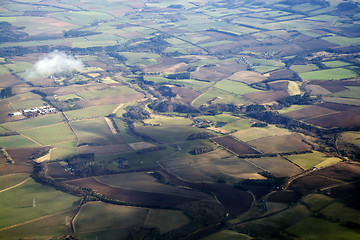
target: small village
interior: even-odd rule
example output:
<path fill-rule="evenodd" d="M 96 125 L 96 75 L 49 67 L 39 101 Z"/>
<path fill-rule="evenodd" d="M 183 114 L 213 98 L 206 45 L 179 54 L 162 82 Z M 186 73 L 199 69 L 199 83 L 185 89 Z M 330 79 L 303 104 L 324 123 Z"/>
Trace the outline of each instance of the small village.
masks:
<path fill-rule="evenodd" d="M 21 110 L 17 112 L 14 112 L 8 115 L 15 116 L 20 116 L 22 115 L 26 117 L 34 117 L 51 114 L 57 113 L 57 109 L 49 106 L 42 106 L 38 107 L 33 107 L 35 108 Z"/>

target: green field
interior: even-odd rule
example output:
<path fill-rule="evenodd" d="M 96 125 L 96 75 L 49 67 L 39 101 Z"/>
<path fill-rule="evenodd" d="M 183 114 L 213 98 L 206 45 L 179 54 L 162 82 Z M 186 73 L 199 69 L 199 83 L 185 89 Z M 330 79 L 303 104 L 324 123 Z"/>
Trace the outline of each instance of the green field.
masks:
<path fill-rule="evenodd" d="M 351 65 L 350 63 L 342 61 L 325 61 L 327 62 L 322 62 L 326 67 L 333 68 L 343 67 L 346 66 Z"/>
<path fill-rule="evenodd" d="M 97 98 L 114 96 L 125 95 L 133 94 L 137 93 L 136 91 L 126 86 L 119 86 L 121 87 L 116 87 L 108 88 L 103 90 L 87 91 L 82 91 L 76 94 L 78 95 L 82 98 L 86 99 L 90 99 Z"/>
<path fill-rule="evenodd" d="M 233 93 L 227 92 L 223 90 L 221 90 L 217 88 L 211 88 L 204 93 L 194 100 L 192 104 L 195 106 L 199 106 L 205 104 L 209 104 L 209 102 L 216 103 L 225 103 L 244 104 L 248 104 L 253 103 L 248 100 L 244 98 Z M 249 89 L 249 86 L 245 88 Z"/>
<path fill-rule="evenodd" d="M 45 105 L 44 101 L 42 101 L 40 96 L 30 92 L 27 92 L 27 93 L 15 95 L 15 96 L 8 98 L 9 103 L 10 101 L 11 108 L 15 110 L 19 110 L 22 109 L 22 110 L 31 108 L 36 107 L 44 106 Z"/>
<path fill-rule="evenodd" d="M 302 170 L 293 164 L 289 162 L 281 157 L 263 157 L 259 158 L 247 159 L 249 161 L 262 168 L 263 169 L 265 169 L 270 172 L 274 175 L 278 177 L 287 177 L 292 176 L 298 174 L 302 172 Z"/>
<path fill-rule="evenodd" d="M 63 142 L 74 140 L 75 138 L 74 134 L 71 131 L 69 127 L 66 123 L 59 123 L 61 124 L 52 125 L 43 127 L 35 128 L 21 132 L 26 136 L 29 137 L 40 143 L 44 145 L 50 145 Z"/>
<path fill-rule="evenodd" d="M 42 127 L 55 124 L 58 124 L 64 121 L 64 116 L 63 118 L 62 114 L 58 113 L 58 114 L 49 115 L 36 117 L 37 118 L 32 118 L 19 121 L 13 122 L 4 123 L 3 126 L 14 131 L 23 131 L 28 130 L 33 128 Z"/>
<path fill-rule="evenodd" d="M 360 87 L 356 86 L 347 86 L 348 90 L 345 90 L 340 92 L 334 93 L 328 96 L 336 97 L 347 98 L 351 98 L 360 99 Z"/>
<path fill-rule="evenodd" d="M 287 210 L 271 216 L 266 218 L 262 218 L 258 220 L 255 220 L 245 224 L 242 224 L 234 228 L 239 232 L 244 233 L 256 233 L 256 237 L 257 236 L 267 239 L 271 239 L 271 237 L 279 231 L 283 229 L 293 225 L 308 217 L 311 213 L 305 206 L 301 205 L 297 205 Z"/>
<path fill-rule="evenodd" d="M 99 119 L 86 120 L 71 122 L 71 126 L 72 126 L 76 134 L 80 139 L 88 138 L 105 137 L 103 136 L 112 134 L 109 127 L 103 118 L 99 118 Z"/>
<path fill-rule="evenodd" d="M 48 215 L 71 209 L 76 207 L 76 203 L 80 198 L 74 196 L 36 182 L 31 180 L 22 185 L 4 192 L 0 193 L 1 202 L 0 209 L 0 228 L 9 226 Z M 36 206 L 33 208 L 33 199 L 35 199 Z"/>
<path fill-rule="evenodd" d="M 67 117 L 71 120 L 77 120 L 86 119 L 103 117 L 109 115 L 118 105 L 119 104 L 115 104 L 111 105 L 107 105 L 99 106 L 89 107 L 82 109 L 77 110 L 69 111 L 64 112 Z"/>
<path fill-rule="evenodd" d="M 66 219 L 70 219 L 73 214 L 73 210 L 68 210 L 68 211 L 51 216 L 32 222 L 12 228 L 6 230 L 0 231 L 0 238 L 9 240 L 28 239 L 46 240 L 56 238 L 71 233 L 69 225 L 66 225 Z M 36 229 L 36 231 L 33 230 Z"/>
<path fill-rule="evenodd" d="M 338 239 L 351 240 L 360 238 L 360 231 L 357 229 L 352 229 L 342 226 L 338 223 L 336 223 L 319 218 L 309 217 L 286 229 L 287 232 L 305 239 L 314 240 L 319 239 Z"/>
<path fill-rule="evenodd" d="M 38 147 L 39 145 L 23 136 L 19 135 L 16 135 L 12 136 L 0 137 L 0 146 L 4 148 L 11 148 L 28 147 Z"/>
<path fill-rule="evenodd" d="M 315 151 L 311 153 L 302 154 L 298 155 L 292 155 L 285 157 L 287 158 L 300 166 L 305 170 L 311 169 L 312 168 L 327 160 L 327 156 L 324 154 L 320 152 Z"/>
<path fill-rule="evenodd" d="M 216 233 L 201 239 L 202 240 L 248 240 L 252 239 L 250 236 L 230 230 L 223 230 L 221 231 Z"/>
<path fill-rule="evenodd" d="M 60 159 L 70 155 L 73 155 L 78 154 L 77 141 L 70 141 L 68 142 L 56 144 L 53 145 L 54 148 L 51 151 L 50 159 L 53 160 Z"/>
<path fill-rule="evenodd" d="M 302 79 L 311 80 L 339 80 L 344 79 L 357 77 L 359 75 L 355 73 L 355 72 L 345 68 L 338 68 L 334 69 L 330 69 L 301 73 L 299 75 Z"/>
<path fill-rule="evenodd" d="M 316 66 L 318 65 L 312 64 L 309 64 L 305 65 L 293 65 L 289 68 L 293 71 L 297 73 L 301 73 L 313 71 L 320 69 Z"/>
<path fill-rule="evenodd" d="M 11 187 L 21 182 L 26 179 L 29 175 L 25 173 L 16 173 L 18 174 L 13 174 L 2 176 L 0 176 L 0 190 L 7 189 L 5 188 Z"/>
<path fill-rule="evenodd" d="M 149 210 L 144 208 L 114 205 L 100 202 L 91 202 L 83 205 L 75 221 L 75 228 L 77 233 L 80 234 L 88 232 L 98 232 L 103 230 L 112 229 L 126 229 L 138 225 L 144 224 L 147 215 Z M 101 238 L 101 235 L 98 237 Z"/>
<path fill-rule="evenodd" d="M 203 129 L 200 129 L 188 126 L 175 125 L 171 126 L 169 125 L 167 126 L 148 126 L 136 127 L 136 131 L 147 135 L 150 136 L 160 142 L 167 143 L 175 143 L 181 141 L 183 141 L 190 135 L 197 132 L 203 132 Z"/>
<path fill-rule="evenodd" d="M 229 80 L 222 80 L 214 85 L 216 88 L 229 92 L 241 95 L 254 92 L 259 92 L 261 91 L 250 87 L 243 83 L 238 82 Z"/>

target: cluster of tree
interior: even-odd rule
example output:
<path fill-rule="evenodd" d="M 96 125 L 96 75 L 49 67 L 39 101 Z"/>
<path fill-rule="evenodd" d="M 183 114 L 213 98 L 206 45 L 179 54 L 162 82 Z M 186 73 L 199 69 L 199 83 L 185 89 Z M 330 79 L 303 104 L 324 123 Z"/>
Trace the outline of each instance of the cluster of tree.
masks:
<path fill-rule="evenodd" d="M 75 30 L 69 30 L 65 32 L 64 33 L 64 37 L 68 38 L 83 37 L 95 35 L 101 34 L 101 32 L 85 31 L 78 30 L 74 29 Z"/>
<path fill-rule="evenodd" d="M 136 106 L 129 106 L 125 108 L 126 112 L 123 115 L 123 117 L 131 121 L 131 122 L 136 121 L 138 121 L 149 118 L 150 117 L 150 113 L 144 109 L 142 105 L 138 105 Z"/>
<path fill-rule="evenodd" d="M 198 147 L 200 148 L 196 148 L 189 152 L 189 153 L 194 155 L 198 155 L 210 152 L 215 150 L 214 148 L 210 147 Z"/>
<path fill-rule="evenodd" d="M 167 98 L 172 98 L 176 96 L 175 92 L 174 94 L 171 88 L 167 86 L 159 86 L 155 88 L 157 89 L 156 90 L 163 96 Z"/>
<path fill-rule="evenodd" d="M 52 147 L 45 147 L 45 148 L 38 151 L 32 154 L 29 158 L 29 160 L 33 160 L 37 159 L 46 155 L 50 152 L 51 148 Z"/>
<path fill-rule="evenodd" d="M 19 133 L 15 131 L 10 131 L 6 132 L 0 133 L 0 137 L 10 136 L 19 135 Z"/>
<path fill-rule="evenodd" d="M 142 154 L 150 152 L 155 151 L 165 150 L 166 148 L 166 146 L 164 145 L 160 145 L 162 146 L 157 146 L 144 149 L 139 150 L 135 153 L 140 154 Z"/>
<path fill-rule="evenodd" d="M 159 112 L 169 112 L 188 113 L 200 113 L 200 112 L 197 108 L 190 106 L 192 105 L 187 105 L 182 103 L 165 100 L 166 101 L 155 101 L 149 104 L 148 106 L 149 108 Z"/>
<path fill-rule="evenodd" d="M 67 100 L 63 101 L 56 99 L 53 95 L 43 91 L 35 89 L 36 90 L 32 90 L 31 92 L 41 96 L 43 101 L 44 101 L 51 106 L 55 107 L 56 108 L 60 111 L 68 111 L 72 110 L 81 109 L 82 107 L 74 102 L 78 101 L 75 99 Z"/>
<path fill-rule="evenodd" d="M 12 87 L 5 87 L 7 88 L 1 89 L 0 94 L 0 99 L 7 98 L 13 96 L 12 89 Z"/>
<path fill-rule="evenodd" d="M 184 72 L 180 73 L 169 74 L 166 76 L 165 77 L 169 79 L 176 79 L 174 80 L 181 79 L 190 79 L 191 74 L 189 73 L 191 72 Z"/>
<path fill-rule="evenodd" d="M 212 133 L 208 132 L 200 132 L 192 134 L 185 139 L 187 140 L 203 139 L 213 138 L 211 137 L 216 137 L 216 135 Z"/>
<path fill-rule="evenodd" d="M 263 171 L 265 172 L 260 172 L 259 174 L 267 178 L 265 179 L 247 179 L 240 182 L 241 183 L 234 184 L 234 188 L 235 187 L 243 188 L 242 184 L 249 185 L 269 186 L 271 186 L 272 189 L 281 189 L 286 183 L 288 179 L 287 177 L 275 177 L 274 175 L 267 171 Z"/>
<path fill-rule="evenodd" d="M 252 123 L 251 127 L 266 127 L 269 125 L 267 123 L 257 122 L 253 124 Z"/>
<path fill-rule="evenodd" d="M 96 162 L 95 161 L 95 156 L 92 152 L 87 154 L 80 154 L 67 157 L 62 160 L 66 162 L 67 162 L 68 166 L 72 169 L 74 174 L 81 177 L 87 177 L 100 175 L 104 175 L 116 173 L 115 171 L 107 169 L 102 165 Z"/>
<path fill-rule="evenodd" d="M 292 105 L 310 105 L 312 104 L 320 101 L 320 97 L 314 98 L 311 97 L 310 93 L 305 93 L 303 96 L 299 95 L 295 95 L 287 97 L 277 101 L 285 107 L 289 107 Z"/>
<path fill-rule="evenodd" d="M 29 35 L 24 32 L 16 31 L 21 29 L 16 27 L 5 21 L 1 21 L 0 24 L 0 33 L 1 39 L 0 37 L 0 42 L 9 42 L 22 40 L 27 38 L 28 36 Z"/>
<path fill-rule="evenodd" d="M 131 44 L 130 41 L 126 44 L 128 51 L 136 51 L 153 52 L 159 54 L 161 54 L 166 48 L 170 46 L 170 45 L 167 41 L 163 40 L 169 36 L 166 34 L 159 34 L 138 44 Z"/>

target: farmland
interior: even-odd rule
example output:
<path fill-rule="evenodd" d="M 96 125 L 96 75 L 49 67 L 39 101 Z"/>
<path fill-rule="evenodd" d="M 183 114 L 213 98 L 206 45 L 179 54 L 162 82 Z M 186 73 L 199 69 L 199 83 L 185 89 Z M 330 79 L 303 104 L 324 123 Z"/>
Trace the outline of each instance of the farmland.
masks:
<path fill-rule="evenodd" d="M 360 36 L 359 31 L 360 3 L 356 0 L 316 0 L 212 1 L 134 0 L 76 1 L 60 0 L 54 1 L 4 0 L 0 12 L 0 189 L 0 239 L 7 239 L 286 239 L 359 238 L 359 189 L 360 67 Z"/>

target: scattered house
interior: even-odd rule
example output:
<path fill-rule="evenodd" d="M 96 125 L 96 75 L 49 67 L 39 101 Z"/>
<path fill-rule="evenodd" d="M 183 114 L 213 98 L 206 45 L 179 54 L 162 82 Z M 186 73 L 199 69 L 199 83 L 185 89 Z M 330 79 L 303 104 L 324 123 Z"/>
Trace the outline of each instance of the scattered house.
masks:
<path fill-rule="evenodd" d="M 195 119 L 194 118 L 193 123 L 192 125 L 199 128 L 204 128 L 209 127 L 215 124 L 211 121 L 210 121 L 203 119 Z"/>
<path fill-rule="evenodd" d="M 41 115 L 45 115 L 55 113 L 57 113 L 57 109 L 52 107 L 46 106 L 41 106 L 39 107 L 33 107 L 35 108 L 21 110 L 17 112 L 11 113 L 8 115 L 14 116 L 18 116 L 22 115 L 26 117 L 35 117 Z"/>

